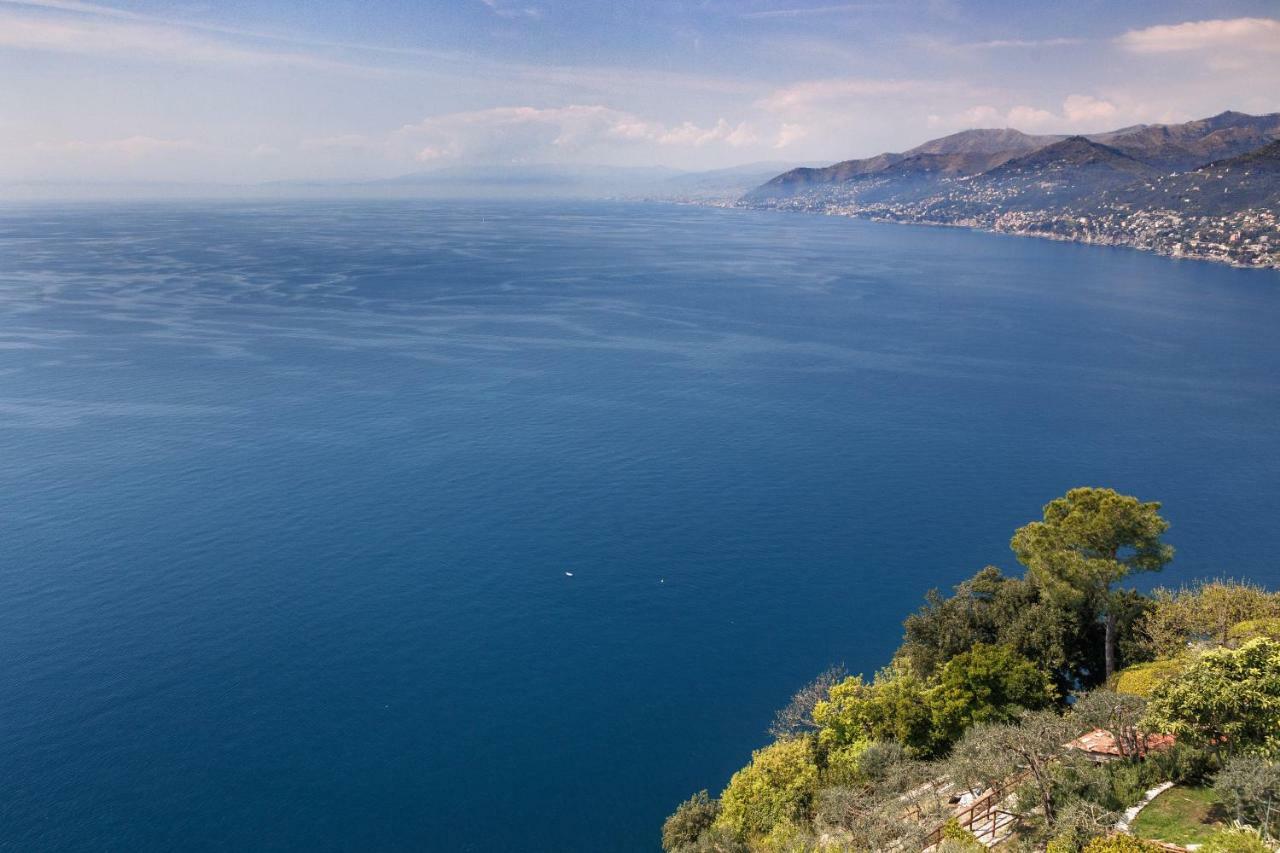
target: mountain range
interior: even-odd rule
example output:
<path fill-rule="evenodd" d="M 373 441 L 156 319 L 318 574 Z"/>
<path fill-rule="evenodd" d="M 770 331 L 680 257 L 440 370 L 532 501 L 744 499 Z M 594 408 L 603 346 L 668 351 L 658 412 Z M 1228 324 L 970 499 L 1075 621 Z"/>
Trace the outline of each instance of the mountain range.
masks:
<path fill-rule="evenodd" d="M 1179 124 L 1139 125 L 1097 134 L 1069 136 L 1033 135 L 1013 129 L 974 129 L 933 140 L 906 151 L 783 172 L 742 196 L 741 206 L 795 209 L 899 221 L 959 225 L 1040 236 L 1128 245 L 1174 255 L 1209 258 L 1249 266 L 1280 266 L 1280 233 L 1276 230 L 1280 180 L 1280 113 L 1258 116 L 1228 111 L 1212 117 Z"/>

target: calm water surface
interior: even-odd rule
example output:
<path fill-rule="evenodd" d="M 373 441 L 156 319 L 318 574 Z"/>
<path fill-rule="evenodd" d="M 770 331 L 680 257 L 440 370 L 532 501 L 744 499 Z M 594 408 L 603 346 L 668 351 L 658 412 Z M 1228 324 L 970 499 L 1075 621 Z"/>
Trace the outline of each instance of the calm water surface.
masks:
<path fill-rule="evenodd" d="M 926 587 L 951 585 L 989 562 L 1012 567 L 1008 535 L 1073 484 L 1106 484 L 1165 502 L 1179 556 L 1166 581 L 1222 572 L 1279 585 L 1280 276 L 1108 249 L 794 215 L 602 204 L 308 203 L 304 204 L 38 207 L 0 209 L 0 848 L 16 850 L 261 850 L 644 851 L 656 849 L 661 818 L 694 789 L 723 786 L 793 688 L 835 660 L 869 672 L 884 663 Z"/>

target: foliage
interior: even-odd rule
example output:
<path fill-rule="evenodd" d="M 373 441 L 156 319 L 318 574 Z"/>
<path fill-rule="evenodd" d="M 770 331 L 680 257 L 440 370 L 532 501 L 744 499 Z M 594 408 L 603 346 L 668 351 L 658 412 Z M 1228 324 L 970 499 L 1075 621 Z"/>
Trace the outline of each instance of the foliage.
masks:
<path fill-rule="evenodd" d="M 820 762 L 820 781 L 823 786 L 857 786 L 866 784 L 870 781 L 863 771 L 862 757 L 871 744 L 863 739 L 852 744 L 839 746 L 825 751 Z"/>
<path fill-rule="evenodd" d="M 1214 792 L 1232 811 L 1235 820 L 1258 828 L 1266 835 L 1273 837 L 1280 833 L 1280 766 L 1256 756 L 1237 756 L 1228 762 L 1214 780 Z"/>
<path fill-rule="evenodd" d="M 987 567 L 954 588 L 954 594 L 946 599 L 934 589 L 927 594 L 924 606 L 904 621 L 904 639 L 897 656 L 923 677 L 933 677 L 948 661 L 979 643 L 1009 646 L 1052 676 L 1061 694 L 1072 688 L 1082 673 L 1101 670 L 1101 640 L 1086 613 L 1077 609 L 1061 607 L 1044 597 L 1040 588 L 1028 579 L 1006 577 L 996 567 Z"/>
<path fill-rule="evenodd" d="M 1149 755 L 1143 764 L 1153 768 L 1155 776 L 1161 781 L 1172 781 L 1180 785 L 1198 785 L 1204 782 L 1216 766 L 1214 758 L 1208 751 L 1183 743 L 1175 743 L 1171 748 Z"/>
<path fill-rule="evenodd" d="M 1006 647 L 980 644 L 948 661 L 939 674 L 937 683 L 930 686 L 909 669 L 887 670 L 872 685 L 853 677 L 831 688 L 827 700 L 816 704 L 812 717 L 819 726 L 819 745 L 828 754 L 836 754 L 840 748 L 873 740 L 898 742 L 916 757 L 940 754 L 973 722 L 1012 721 L 1022 709 L 1040 709 L 1054 702 L 1055 694 L 1047 677 L 1032 663 Z"/>
<path fill-rule="evenodd" d="M 1033 785 L 1046 822 L 1052 827 L 1056 817 L 1055 788 L 1049 765 L 1062 751 L 1062 745 L 1077 733 L 1074 723 L 1050 710 L 1023 713 L 1017 723 L 980 723 L 969 729 L 953 749 L 949 767 L 953 779 L 967 786 L 993 787 L 1024 774 L 1028 777 Z"/>
<path fill-rule="evenodd" d="M 731 831 L 725 828 L 714 825 L 707 830 L 693 843 L 679 849 L 679 853 L 750 853 L 748 846 Z"/>
<path fill-rule="evenodd" d="M 1237 649 L 1220 649 L 1203 653 L 1180 675 L 1156 688 L 1151 698 L 1145 724 L 1151 730 L 1168 732 L 1193 745 L 1219 748 L 1224 746 L 1230 751 L 1273 748 L 1280 745 L 1280 644 L 1266 639 L 1256 639 Z"/>
<path fill-rule="evenodd" d="M 1174 657 L 1184 652 L 1189 645 L 1208 642 L 1217 645 L 1227 645 L 1232 639 L 1232 627 L 1244 621 L 1274 620 L 1280 617 L 1280 596 L 1249 583 L 1226 579 L 1203 582 L 1178 590 L 1158 589 L 1153 594 L 1154 604 L 1138 625 L 1139 632 L 1151 654 L 1158 658 Z M 1235 639 L 1242 641 L 1253 637 L 1242 636 Z"/>
<path fill-rule="evenodd" d="M 827 699 L 830 688 L 847 678 L 848 674 L 843 665 L 836 665 L 829 668 L 795 694 L 787 705 L 777 712 L 768 730 L 769 734 L 776 739 L 789 737 L 818 729 L 818 725 L 813 718 L 813 711 L 817 703 Z"/>
<path fill-rule="evenodd" d="M 1089 842 L 1083 849 L 1083 853 L 1161 853 L 1161 848 L 1157 845 L 1127 835 L 1117 834 L 1109 836 L 1096 838 Z"/>
<path fill-rule="evenodd" d="M 1219 830 L 1209 837 L 1198 849 L 1202 853 L 1273 853 L 1274 847 L 1266 842 L 1256 831 L 1246 827 L 1230 827 Z"/>
<path fill-rule="evenodd" d="M 1053 687 L 1043 672 L 1032 663 L 1007 647 L 978 644 L 971 650 L 948 661 L 941 673 L 939 683 L 930 695 L 931 737 L 935 752 L 942 752 L 974 723 L 1007 722 L 1014 721 L 1022 710 L 1037 710 L 1052 704 L 1055 698 Z"/>
<path fill-rule="evenodd" d="M 779 741 L 753 753 L 751 764 L 734 774 L 720 798 L 721 811 L 714 825 L 725 828 L 741 838 L 761 837 L 768 834 L 779 823 L 788 821 L 801 822 L 809 820 L 818 786 L 818 773 L 809 739 L 799 738 Z"/>
<path fill-rule="evenodd" d="M 1044 588 L 1051 599 L 1098 615 L 1105 625 L 1105 673 L 1108 678 L 1115 670 L 1118 618 L 1114 586 L 1134 572 L 1158 571 L 1173 558 L 1172 548 L 1160 540 L 1170 525 L 1159 515 L 1159 502 L 1143 502 L 1110 489 L 1085 487 L 1070 490 L 1064 497 L 1055 499 L 1044 507 L 1042 521 L 1032 522 L 1017 530 L 1010 544 L 1019 561 L 1028 568 L 1031 579 Z"/>
<path fill-rule="evenodd" d="M 895 741 L 875 741 L 868 744 L 859 757 L 859 772 L 869 783 L 879 783 L 884 781 L 893 773 L 907 763 L 908 757 L 903 747 Z"/>
<path fill-rule="evenodd" d="M 790 820 L 778 822 L 769 833 L 752 846 L 762 853 L 809 853 L 815 848 L 815 839 L 811 832 Z"/>
<path fill-rule="evenodd" d="M 1113 680 L 1115 692 L 1144 697 L 1150 697 L 1158 687 L 1182 673 L 1189 664 L 1189 659 L 1185 658 L 1159 660 L 1132 665 L 1116 673 Z"/>
<path fill-rule="evenodd" d="M 941 838 L 945 842 L 951 842 L 950 846 L 960 850 L 984 850 L 983 846 L 978 840 L 976 835 L 965 828 L 961 827 L 957 819 L 953 817 L 943 825 Z"/>
<path fill-rule="evenodd" d="M 1095 838 L 1106 836 L 1119 819 L 1120 815 L 1097 804 L 1083 800 L 1077 800 L 1067 804 L 1062 810 L 1058 818 L 1055 835 L 1048 842 L 1046 853 L 1077 853 Z"/>
<path fill-rule="evenodd" d="M 1140 755 L 1143 739 L 1139 726 L 1145 712 L 1147 703 L 1142 697 L 1099 688 L 1080 697 L 1073 707 L 1073 713 L 1085 725 L 1110 733 L 1123 758 L 1133 758 Z"/>
<path fill-rule="evenodd" d="M 1280 642 L 1280 617 L 1269 617 L 1265 618 L 1251 619 L 1239 622 L 1228 629 L 1228 645 L 1239 646 L 1252 639 L 1265 638 Z"/>
<path fill-rule="evenodd" d="M 704 790 L 697 793 L 679 805 L 673 814 L 665 820 L 662 830 L 662 845 L 664 852 L 680 851 L 696 842 L 701 835 L 713 824 L 720 812 L 720 803 L 709 798 L 708 792 Z"/>
<path fill-rule="evenodd" d="M 915 754 L 927 754 L 930 747 L 930 718 L 924 682 L 909 671 L 891 671 L 881 674 L 873 684 L 868 685 L 859 677 L 849 678 L 829 690 L 829 700 L 817 704 L 814 710 L 814 720 L 820 725 L 819 742 L 826 749 L 843 746 L 866 740 L 892 740 L 902 745 Z"/>

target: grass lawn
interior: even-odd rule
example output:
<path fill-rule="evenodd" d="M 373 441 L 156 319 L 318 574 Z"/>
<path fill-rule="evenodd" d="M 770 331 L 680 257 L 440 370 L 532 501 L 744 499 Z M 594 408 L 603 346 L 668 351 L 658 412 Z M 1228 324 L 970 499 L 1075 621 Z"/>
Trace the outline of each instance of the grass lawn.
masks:
<path fill-rule="evenodd" d="M 1229 824 L 1229 817 L 1210 788 L 1177 786 L 1158 796 L 1138 815 L 1131 828 L 1133 834 L 1141 838 L 1156 840 L 1178 845 L 1201 843 L 1216 829 Z"/>

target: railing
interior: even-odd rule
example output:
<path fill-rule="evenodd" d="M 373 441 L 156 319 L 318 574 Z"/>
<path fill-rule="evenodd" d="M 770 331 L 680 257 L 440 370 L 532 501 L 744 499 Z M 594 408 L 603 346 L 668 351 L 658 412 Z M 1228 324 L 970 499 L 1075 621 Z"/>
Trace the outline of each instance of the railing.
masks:
<path fill-rule="evenodd" d="M 964 808 L 955 812 L 947 821 L 937 827 L 925 837 L 923 848 L 927 849 L 941 842 L 946 825 L 954 819 L 963 830 L 971 831 L 975 823 L 991 818 L 995 814 L 1005 814 L 1016 819 L 1018 816 L 997 808 L 1015 787 L 1030 777 L 1030 772 L 1025 772 L 1006 781 L 995 787 L 987 790 Z"/>

